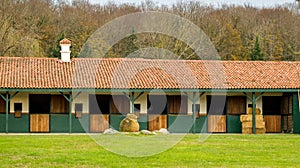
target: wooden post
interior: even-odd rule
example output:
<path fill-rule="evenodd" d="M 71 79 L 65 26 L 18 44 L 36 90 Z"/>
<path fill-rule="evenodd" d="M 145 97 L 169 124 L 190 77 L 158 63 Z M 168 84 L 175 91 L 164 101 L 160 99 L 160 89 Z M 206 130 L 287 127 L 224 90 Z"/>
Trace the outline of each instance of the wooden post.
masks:
<path fill-rule="evenodd" d="M 252 133 L 255 134 L 256 134 L 256 101 L 255 92 L 252 92 Z"/>
<path fill-rule="evenodd" d="M 70 91 L 69 102 L 69 133 L 72 133 L 72 103 L 73 101 L 72 94 Z"/>
<path fill-rule="evenodd" d="M 196 128 L 195 124 L 196 126 L 196 101 L 197 97 L 196 99 L 196 94 L 197 93 L 193 92 L 193 103 L 192 101 L 193 105 L 193 133 L 197 132 L 196 131 L 195 128 Z"/>
<path fill-rule="evenodd" d="M 8 116 L 9 118 L 8 114 L 9 108 L 8 109 L 9 105 L 9 94 L 10 93 L 6 92 L 6 100 L 5 98 L 6 104 L 6 128 L 5 126 L 6 130 L 6 133 L 8 133 Z"/>
<path fill-rule="evenodd" d="M 134 114 L 134 104 L 135 100 L 134 93 L 133 91 L 131 94 L 131 105 L 132 109 L 131 107 L 131 113 Z"/>

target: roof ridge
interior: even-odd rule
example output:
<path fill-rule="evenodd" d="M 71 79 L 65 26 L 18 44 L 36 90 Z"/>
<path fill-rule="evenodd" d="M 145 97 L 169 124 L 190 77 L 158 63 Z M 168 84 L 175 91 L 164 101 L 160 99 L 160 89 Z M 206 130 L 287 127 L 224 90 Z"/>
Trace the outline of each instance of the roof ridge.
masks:
<path fill-rule="evenodd" d="M 236 61 L 228 60 L 186 60 L 180 59 L 182 60 L 174 59 L 157 59 L 139 58 L 100 58 L 86 57 L 84 58 L 72 58 L 72 60 L 100 60 L 119 61 L 137 61 L 154 62 L 152 61 L 159 62 L 167 62 L 165 61 L 174 62 L 213 62 L 232 63 L 289 63 L 296 64 L 300 63 L 300 61 L 248 61 L 240 60 Z M 0 59 L 28 59 L 33 60 L 31 59 L 46 60 L 60 60 L 60 58 L 52 57 L 14 57 L 4 56 L 0 56 Z"/>

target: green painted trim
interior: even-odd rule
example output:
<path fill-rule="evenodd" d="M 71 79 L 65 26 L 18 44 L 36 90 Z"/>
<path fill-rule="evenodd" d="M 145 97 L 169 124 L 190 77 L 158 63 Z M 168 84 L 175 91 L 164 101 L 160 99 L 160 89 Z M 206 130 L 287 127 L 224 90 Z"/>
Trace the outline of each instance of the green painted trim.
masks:
<path fill-rule="evenodd" d="M 255 116 L 256 112 L 256 101 L 255 92 L 253 92 L 252 95 L 252 133 L 255 134 L 256 134 L 256 114 Z"/>
<path fill-rule="evenodd" d="M 135 99 L 134 92 L 132 92 L 131 95 L 131 114 L 134 114 L 134 105 Z"/>
<path fill-rule="evenodd" d="M 196 94 L 197 93 L 193 92 L 193 103 L 192 101 L 193 105 L 193 110 L 192 108 L 193 116 L 193 133 L 197 132 L 196 131 L 195 125 L 196 119 L 196 100 L 197 102 L 196 98 Z"/>
<path fill-rule="evenodd" d="M 246 92 L 243 92 L 245 96 L 246 96 L 249 101 L 252 101 L 252 98 L 249 96 L 248 95 Z"/>
<path fill-rule="evenodd" d="M 6 117 L 5 113 L 0 113 L 0 133 L 4 133 L 5 131 L 5 115 Z"/>
<path fill-rule="evenodd" d="M 17 92 L 16 92 L 11 96 L 10 96 L 9 100 L 13 99 L 19 92 L 18 90 Z"/>
<path fill-rule="evenodd" d="M 148 119 L 148 115 L 146 114 L 140 114 L 139 119 L 138 117 L 138 121 L 140 128 L 140 130 L 148 130 L 148 121 L 149 123 Z"/>
<path fill-rule="evenodd" d="M 71 98 L 70 98 L 67 96 L 62 92 L 59 93 L 69 102 L 72 101 Z"/>
<path fill-rule="evenodd" d="M 297 93 L 295 93 L 291 96 L 293 96 L 292 99 L 292 112 L 293 128 L 293 133 L 295 133 L 300 134 L 300 114 L 299 103 L 298 105 L 299 101 L 298 100 L 299 98 Z"/>
<path fill-rule="evenodd" d="M 196 133 L 208 133 L 208 129 L 207 116 L 200 116 L 200 117 L 196 119 L 196 124 L 195 122 L 196 129 Z"/>
<path fill-rule="evenodd" d="M 193 122 L 193 116 L 189 115 L 169 115 L 167 118 L 168 122 L 169 120 L 168 126 L 168 130 L 172 133 L 189 133 L 194 131 L 193 128 L 194 123 Z"/>
<path fill-rule="evenodd" d="M 8 123 L 9 125 L 8 121 L 9 117 L 8 115 L 9 111 L 8 113 L 9 109 L 9 94 L 10 93 L 6 92 L 6 123 L 5 132 L 8 133 L 8 125 L 9 127 Z"/>
<path fill-rule="evenodd" d="M 130 100 L 131 100 L 129 95 L 125 92 L 123 92 L 124 96 L 125 96 Z"/>
<path fill-rule="evenodd" d="M 82 92 L 83 91 L 80 91 L 71 99 L 75 100 Z"/>
<path fill-rule="evenodd" d="M 67 133 L 69 132 L 68 125 L 68 114 L 50 114 L 50 133 Z"/>
<path fill-rule="evenodd" d="M 188 89 L 103 89 L 83 88 L 78 88 L 80 89 L 75 88 L 59 89 L 55 88 L 51 89 L 52 88 L 43 89 L 35 88 L 37 89 L 31 88 L 19 88 L 21 89 L 13 88 L 0 88 L 0 92 L 17 92 L 15 91 L 24 92 L 74 92 L 123 92 L 152 92 L 156 90 L 158 92 L 162 92 L 162 91 L 167 93 L 170 92 L 230 92 L 228 93 L 235 92 L 262 92 L 297 92 L 300 88 L 288 89 L 238 89 Z"/>
<path fill-rule="evenodd" d="M 1 98 L 6 101 L 6 97 L 4 96 L 2 95 L 4 94 L 0 94 Z"/>
<path fill-rule="evenodd" d="M 144 92 L 140 92 L 138 96 L 134 98 L 134 102 L 135 101 L 139 98 L 144 94 Z"/>
<path fill-rule="evenodd" d="M 85 114 L 87 113 L 81 115 L 83 116 L 80 118 L 76 118 L 75 115 L 72 115 L 72 133 L 88 133 L 89 131 L 89 114 Z"/>
<path fill-rule="evenodd" d="M 109 124 L 110 128 L 112 128 L 119 131 L 121 121 L 125 118 L 127 118 L 121 114 L 110 114 L 109 119 Z"/>
<path fill-rule="evenodd" d="M 227 131 L 227 133 L 242 133 L 242 124 L 240 120 L 240 115 L 227 115 L 226 117 L 227 127 L 226 125 Z"/>
<path fill-rule="evenodd" d="M 258 101 L 258 99 L 260 99 L 263 95 L 265 92 L 262 92 L 261 94 L 256 97 L 256 101 Z"/>
<path fill-rule="evenodd" d="M 81 91 L 79 92 L 75 95 L 75 97 L 74 99 L 71 91 L 68 95 L 69 95 L 69 97 L 65 94 L 62 92 L 60 92 L 63 96 L 69 103 L 69 133 L 72 133 L 72 103 L 75 98 L 81 94 Z"/>

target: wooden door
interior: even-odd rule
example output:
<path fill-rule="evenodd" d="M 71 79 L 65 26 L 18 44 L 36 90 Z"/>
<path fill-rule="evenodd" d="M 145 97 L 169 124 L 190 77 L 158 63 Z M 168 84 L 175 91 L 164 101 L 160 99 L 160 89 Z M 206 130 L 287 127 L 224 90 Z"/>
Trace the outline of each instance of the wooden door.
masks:
<path fill-rule="evenodd" d="M 49 131 L 49 123 L 50 115 L 48 114 L 31 114 L 30 117 L 30 132 L 37 133 L 48 133 Z"/>
<path fill-rule="evenodd" d="M 95 133 L 103 132 L 107 129 L 109 128 L 109 115 L 95 114 L 91 114 L 90 117 L 90 132 Z"/>
<path fill-rule="evenodd" d="M 287 95 L 282 98 L 281 113 L 282 120 L 281 118 L 282 126 L 282 131 L 287 132 L 291 132 L 293 129 L 292 112 L 292 96 L 288 95 Z"/>
<path fill-rule="evenodd" d="M 5 113 L 6 111 L 6 104 L 5 100 L 0 97 L 0 113 Z"/>
<path fill-rule="evenodd" d="M 167 128 L 167 115 L 149 115 L 148 118 L 148 125 L 149 131 L 160 130 L 162 128 Z"/>
<path fill-rule="evenodd" d="M 227 111 L 228 109 L 227 114 L 230 115 L 237 115 L 246 114 L 246 97 L 244 96 L 231 96 L 227 97 Z"/>
<path fill-rule="evenodd" d="M 209 115 L 208 118 L 208 132 L 222 133 L 226 133 L 226 116 L 224 115 Z"/>
<path fill-rule="evenodd" d="M 175 95 L 171 95 L 173 96 L 168 96 L 167 98 L 168 102 L 168 106 L 169 114 L 174 114 L 187 115 L 188 107 L 188 98 L 187 96 Z"/>
<path fill-rule="evenodd" d="M 281 116 L 279 115 L 265 115 L 264 117 L 266 129 L 267 134 L 268 133 L 280 133 L 281 131 Z"/>
<path fill-rule="evenodd" d="M 282 113 L 286 113 L 286 105 L 281 104 L 286 100 L 283 97 L 279 96 L 264 96 L 262 97 L 263 103 L 263 112 L 266 130 L 267 133 L 279 133 L 282 131 L 281 126 L 281 115 Z"/>
<path fill-rule="evenodd" d="M 37 133 L 45 133 L 50 132 L 50 125 L 49 127 L 50 121 L 50 109 L 51 95 L 47 94 L 30 94 L 29 97 L 29 103 L 30 123 L 30 132 Z"/>

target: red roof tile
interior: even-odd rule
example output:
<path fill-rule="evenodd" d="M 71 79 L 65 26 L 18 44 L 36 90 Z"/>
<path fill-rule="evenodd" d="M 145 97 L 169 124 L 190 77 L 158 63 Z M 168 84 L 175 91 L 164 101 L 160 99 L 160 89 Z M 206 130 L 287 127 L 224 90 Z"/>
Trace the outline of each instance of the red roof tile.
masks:
<path fill-rule="evenodd" d="M 66 38 L 63 39 L 58 43 L 63 44 L 71 44 L 71 41 Z"/>
<path fill-rule="evenodd" d="M 0 57 L 0 88 L 100 88 L 104 89 L 115 88 L 122 88 L 127 89 L 131 88 L 142 89 L 149 89 L 153 88 L 160 89 L 178 89 L 182 88 L 187 89 L 191 88 L 208 89 L 214 88 L 227 89 L 300 89 L 299 73 L 300 75 L 300 62 L 282 62 L 260 61 L 251 62 L 241 61 L 211 61 L 181 60 L 159 60 L 119 58 L 104 59 L 90 58 L 76 58 L 69 62 L 62 63 L 59 59 L 53 58 L 30 58 Z"/>

